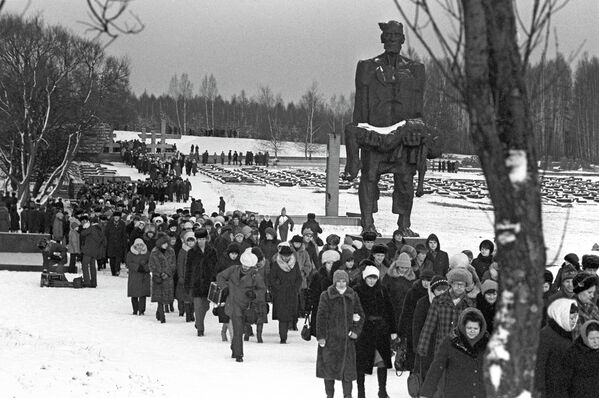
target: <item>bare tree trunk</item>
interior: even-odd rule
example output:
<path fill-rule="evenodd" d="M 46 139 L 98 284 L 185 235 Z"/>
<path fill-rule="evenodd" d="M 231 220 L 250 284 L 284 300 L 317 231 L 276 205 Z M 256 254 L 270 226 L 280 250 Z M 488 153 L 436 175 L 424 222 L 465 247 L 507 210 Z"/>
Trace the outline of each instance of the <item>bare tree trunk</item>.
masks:
<path fill-rule="evenodd" d="M 545 247 L 542 229 L 540 190 L 528 100 L 523 77 L 523 67 L 518 48 L 513 3 L 509 1 L 479 0 L 462 0 L 465 28 L 465 61 L 467 85 L 466 99 L 469 110 L 472 139 L 484 170 L 495 213 L 495 230 L 498 247 L 497 259 L 500 272 L 500 298 L 494 333 L 488 347 L 485 372 L 489 397 L 520 397 L 533 390 L 535 359 L 538 342 L 538 331 L 542 312 L 542 275 L 545 264 Z"/>

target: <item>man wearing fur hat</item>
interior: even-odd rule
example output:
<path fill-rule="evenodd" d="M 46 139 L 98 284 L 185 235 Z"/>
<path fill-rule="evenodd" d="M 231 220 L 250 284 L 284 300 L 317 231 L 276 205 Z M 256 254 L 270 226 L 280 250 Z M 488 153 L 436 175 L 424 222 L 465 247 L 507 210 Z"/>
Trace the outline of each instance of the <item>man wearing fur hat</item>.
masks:
<path fill-rule="evenodd" d="M 109 261 L 112 275 L 117 276 L 120 274 L 121 262 L 123 262 L 126 251 L 126 245 L 127 241 L 126 232 L 126 227 L 124 222 L 121 218 L 121 212 L 114 212 L 111 221 L 107 223 L 104 231 L 106 238 L 106 256 Z"/>
<path fill-rule="evenodd" d="M 447 277 L 450 287 L 448 291 L 437 297 L 432 301 L 431 306 L 427 314 L 426 320 L 422 329 L 417 348 L 417 352 L 420 356 L 425 357 L 429 350 L 432 343 L 435 352 L 443 340 L 457 323 L 460 314 L 466 307 L 475 307 L 474 301 L 466 296 L 466 287 L 473 284 L 472 275 L 469 271 L 463 268 L 455 268 L 448 272 Z M 433 336 L 434 336 L 436 341 L 432 342 Z"/>
<path fill-rule="evenodd" d="M 232 345 L 231 343 L 232 357 L 238 362 L 243 362 L 243 333 L 246 319 L 244 319 L 244 310 L 250 306 L 250 302 L 254 302 L 257 309 L 265 312 L 265 303 L 264 299 L 266 292 L 266 283 L 262 275 L 256 268 L 258 261 L 257 256 L 252 253 L 252 249 L 250 248 L 243 252 L 240 258 L 241 265 L 232 266 L 219 273 L 216 278 L 217 284 L 222 288 L 228 287 L 229 293 L 226 300 L 225 309 L 226 315 L 230 317 L 230 328 L 232 335 Z"/>
<path fill-rule="evenodd" d="M 376 231 L 373 216 L 378 210 L 377 202 L 379 197 L 378 181 L 383 173 L 394 173 L 394 186 L 392 212 L 398 215 L 398 226 L 404 236 L 419 236 L 409 228 L 414 193 L 413 178 L 418 170 L 423 178 L 427 158 L 433 158 L 440 155 L 430 150 L 432 142 L 429 130 L 423 122 L 423 98 L 425 77 L 423 64 L 399 55 L 405 39 L 402 24 L 396 21 L 378 24 L 382 32 L 381 37 L 385 52 L 377 57 L 359 61 L 355 77 L 355 104 L 352 123 L 345 127 L 347 158 L 344 178 L 353 180 L 361 169 L 359 192 L 360 209 L 362 216 L 362 226 L 364 231 Z M 395 128 L 390 132 L 379 132 L 375 129 L 384 127 Z M 422 186 L 419 178 L 417 196 L 422 196 Z"/>
<path fill-rule="evenodd" d="M 361 261 L 370 257 L 372 249 L 375 243 L 376 237 L 377 239 L 377 234 L 371 231 L 366 231 L 362 233 L 362 242 L 363 244 L 361 248 L 357 249 L 354 253 L 354 257 L 355 263 L 359 265 Z"/>
<path fill-rule="evenodd" d="M 215 280 L 218 257 L 215 249 L 207 242 L 208 232 L 204 229 L 199 229 L 195 232 L 196 244 L 188 251 L 185 272 L 185 288 L 189 293 L 192 298 L 193 302 L 195 317 L 195 325 L 198 336 L 204 336 L 205 329 L 204 324 L 205 315 L 209 308 L 208 295 L 210 283 Z"/>

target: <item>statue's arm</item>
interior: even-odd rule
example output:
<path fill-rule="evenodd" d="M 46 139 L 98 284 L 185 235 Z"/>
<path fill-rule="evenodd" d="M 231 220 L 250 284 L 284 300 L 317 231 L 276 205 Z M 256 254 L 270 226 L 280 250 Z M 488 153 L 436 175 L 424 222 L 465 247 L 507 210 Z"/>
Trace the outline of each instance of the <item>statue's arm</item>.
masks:
<path fill-rule="evenodd" d="M 355 77 L 355 100 L 353 118 L 353 124 L 364 123 L 368 123 L 368 87 L 366 84 L 366 79 L 367 61 L 359 61 L 357 67 Z"/>
<path fill-rule="evenodd" d="M 416 117 L 423 118 L 423 99 L 425 87 L 425 68 L 424 64 L 416 62 L 413 66 L 412 71 L 417 83 L 417 96 L 414 103 L 414 107 L 416 110 Z"/>

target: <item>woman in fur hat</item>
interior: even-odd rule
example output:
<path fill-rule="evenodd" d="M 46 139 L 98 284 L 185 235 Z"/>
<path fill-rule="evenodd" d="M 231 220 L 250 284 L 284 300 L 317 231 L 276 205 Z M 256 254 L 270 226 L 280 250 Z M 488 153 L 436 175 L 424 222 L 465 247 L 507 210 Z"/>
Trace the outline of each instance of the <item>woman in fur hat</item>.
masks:
<path fill-rule="evenodd" d="M 578 323 L 580 327 L 586 322 L 592 320 L 599 321 L 599 309 L 594 302 L 595 291 L 596 291 L 598 280 L 598 276 L 580 272 L 572 280 L 574 294 L 578 305 L 579 315 L 579 319 Z M 575 335 L 578 336 L 579 328 L 575 329 Z"/>
<path fill-rule="evenodd" d="M 400 253 L 396 260 L 392 262 L 387 273 L 387 277 L 382 281 L 382 285 L 386 288 L 391 298 L 394 318 L 398 321 L 401 317 L 401 314 L 405 298 L 408 291 L 412 286 L 414 282 L 417 278 L 412 268 L 410 259 L 408 253 Z"/>
<path fill-rule="evenodd" d="M 176 259 L 174 251 L 169 244 L 169 239 L 167 235 L 163 233 L 159 233 L 157 237 L 156 244 L 150 255 L 149 262 L 149 266 L 152 273 L 152 297 L 151 301 L 157 303 L 156 319 L 165 324 L 165 306 L 169 305 L 174 300 L 174 283 L 173 278 L 176 268 Z"/>
<path fill-rule="evenodd" d="M 486 328 L 486 322 L 481 312 L 474 308 L 467 308 L 460 314 L 457 325 L 442 342 L 435 354 L 434 359 L 429 369 L 420 393 L 420 398 L 433 397 L 438 387 L 443 393 L 445 398 L 480 397 L 486 397 L 483 367 L 483 357 L 489 338 Z M 443 374 L 445 375 L 444 382 L 439 383 Z"/>
<path fill-rule="evenodd" d="M 133 315 L 144 315 L 146 307 L 146 297 L 151 295 L 150 280 L 149 253 L 143 239 L 137 238 L 126 255 L 125 262 L 128 269 L 128 277 L 127 294 L 131 299 L 133 311 Z"/>
<path fill-rule="evenodd" d="M 323 254 L 323 264 L 313 276 L 309 288 L 309 297 L 307 305 L 311 313 L 310 328 L 312 335 L 316 336 L 317 319 L 316 315 L 318 311 L 319 302 L 321 293 L 327 290 L 333 283 L 333 273 L 341 267 L 339 253 L 335 251 L 328 251 Z"/>
<path fill-rule="evenodd" d="M 567 390 L 570 398 L 584 398 L 595 397 L 599 389 L 599 355 L 599 322 L 595 320 L 589 320 L 582 325 L 580 332 L 580 336 L 575 342 L 567 351 L 564 357 L 564 363 L 563 368 L 566 374 L 564 375 L 567 385 Z"/>
<path fill-rule="evenodd" d="M 332 285 L 328 286 L 320 295 L 315 318 L 317 318 L 315 334 L 318 341 L 318 348 L 316 368 L 316 377 L 324 379 L 325 390 L 327 397 L 333 397 L 335 380 L 341 381 L 344 397 L 351 397 L 352 383 L 357 378 L 355 342 L 362 330 L 364 323 L 364 313 L 358 296 L 352 288 L 348 287 L 349 278 L 345 271 L 337 270 L 332 274 Z"/>
<path fill-rule="evenodd" d="M 296 263 L 295 253 L 287 242 L 283 242 L 278 245 L 278 252 L 273 258 L 273 262 L 270 272 L 270 280 L 273 302 L 273 313 L 272 318 L 279 321 L 279 335 L 281 344 L 287 343 L 287 332 L 292 323 L 297 321 L 298 309 L 298 297 L 302 282 L 302 275 Z"/>

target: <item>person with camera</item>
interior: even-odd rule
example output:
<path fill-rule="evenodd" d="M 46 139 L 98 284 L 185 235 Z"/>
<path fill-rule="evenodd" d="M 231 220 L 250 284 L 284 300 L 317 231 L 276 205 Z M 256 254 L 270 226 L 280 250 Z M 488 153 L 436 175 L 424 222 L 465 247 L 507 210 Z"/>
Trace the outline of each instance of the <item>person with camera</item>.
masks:
<path fill-rule="evenodd" d="M 159 233 L 156 241 L 156 245 L 150 254 L 149 265 L 152 275 L 152 288 L 151 301 L 157 303 L 156 319 L 165 324 L 165 306 L 168 306 L 174 299 L 174 282 L 173 278 L 176 268 L 176 258 L 174 250 L 170 247 L 168 234 L 163 233 Z"/>
<path fill-rule="evenodd" d="M 56 272 L 60 274 L 64 274 L 64 266 L 67 260 L 67 247 L 54 240 L 50 240 L 43 238 L 38 244 L 38 248 L 42 250 L 43 262 L 42 267 L 44 272 L 49 272 L 51 266 L 56 266 Z"/>
<path fill-rule="evenodd" d="M 259 318 L 265 315 L 263 313 L 266 308 L 265 298 L 266 290 L 266 283 L 263 276 L 256 268 L 258 261 L 258 257 L 253 253 L 251 247 L 244 251 L 240 257 L 241 265 L 237 265 L 231 266 L 218 274 L 216 278 L 218 286 L 223 289 L 228 286 L 229 295 L 226 300 L 225 307 L 225 314 L 230 317 L 230 331 L 232 334 L 232 342 L 231 344 L 232 356 L 238 362 L 243 362 L 243 339 L 244 325 L 247 323 L 251 324 L 256 323 Z"/>

